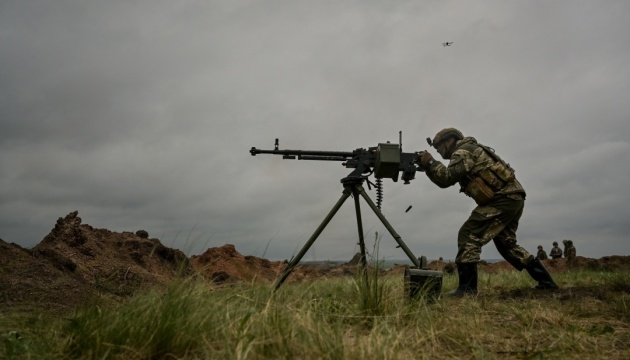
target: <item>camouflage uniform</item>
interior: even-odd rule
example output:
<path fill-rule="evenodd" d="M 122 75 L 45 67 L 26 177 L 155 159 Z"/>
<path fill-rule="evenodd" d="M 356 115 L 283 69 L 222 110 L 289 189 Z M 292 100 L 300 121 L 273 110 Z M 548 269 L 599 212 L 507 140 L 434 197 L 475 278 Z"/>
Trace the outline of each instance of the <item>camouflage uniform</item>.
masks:
<path fill-rule="evenodd" d="M 551 250 L 549 255 L 550 255 L 552 259 L 557 259 L 562 257 L 562 253 L 563 255 L 562 249 L 560 249 L 557 243 L 554 243 L 553 247 Z"/>
<path fill-rule="evenodd" d="M 562 241 L 564 249 L 563 250 L 563 257 L 566 258 L 567 258 L 568 254 L 567 252 L 568 250 L 568 241 L 570 240 L 564 240 Z"/>
<path fill-rule="evenodd" d="M 529 252 L 516 243 L 516 233 L 519 221 L 522 215 L 526 193 L 521 184 L 515 178 L 496 191 L 489 203 L 477 206 L 467 220 L 460 229 L 458 235 L 458 252 L 455 263 L 476 263 L 480 261 L 481 248 L 492 240 L 500 254 L 512 265 L 519 270 L 525 268 L 534 258 Z M 458 183 L 462 188 L 461 192 L 471 195 L 464 190 L 473 179 L 496 164 L 500 162 L 494 154 L 489 154 L 490 148 L 477 143 L 476 139 L 472 137 L 466 137 L 456 142 L 456 148 L 450 157 L 448 167 L 438 161 L 434 161 L 426 171 L 428 178 L 441 188 L 446 188 Z"/>
<path fill-rule="evenodd" d="M 567 243 L 567 247 L 566 254 L 567 261 L 571 262 L 575 261 L 576 257 L 576 249 L 571 240 L 570 239 Z"/>
<path fill-rule="evenodd" d="M 547 260 L 548 258 L 547 253 L 543 250 L 542 246 L 538 246 L 538 249 L 536 258 L 540 259 L 541 260 Z"/>

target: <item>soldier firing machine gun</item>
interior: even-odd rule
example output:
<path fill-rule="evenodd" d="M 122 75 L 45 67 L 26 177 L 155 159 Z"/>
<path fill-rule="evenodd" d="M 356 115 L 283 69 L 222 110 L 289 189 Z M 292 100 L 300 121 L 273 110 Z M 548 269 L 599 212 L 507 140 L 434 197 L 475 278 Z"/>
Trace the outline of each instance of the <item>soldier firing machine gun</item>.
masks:
<path fill-rule="evenodd" d="M 418 153 L 402 153 L 402 132 L 399 132 L 399 144 L 381 143 L 377 146 L 366 149 L 360 148 L 350 152 L 334 151 L 286 150 L 279 149 L 279 140 L 275 138 L 275 145 L 273 150 L 263 150 L 253 147 L 249 150 L 251 155 L 264 154 L 282 155 L 284 159 L 338 161 L 347 168 L 354 169 L 349 175 L 341 179 L 344 189 L 341 197 L 301 250 L 289 263 L 275 285 L 275 289 L 279 288 L 315 241 L 348 197 L 352 195 L 354 199 L 359 237 L 359 243 L 361 254 L 361 263 L 365 270 L 366 264 L 366 257 L 359 199 L 361 195 L 384 225 L 415 266 L 419 268 L 423 267 L 419 260 L 410 250 L 380 211 L 382 200 L 382 178 L 389 178 L 397 183 L 400 174 L 405 185 L 415 178 L 416 171 L 425 171 L 419 166 Z M 369 189 L 371 184 L 376 188 L 378 206 L 373 202 L 361 186 L 365 180 Z M 367 177 L 373 174 L 376 179 L 376 184 L 372 184 Z"/>

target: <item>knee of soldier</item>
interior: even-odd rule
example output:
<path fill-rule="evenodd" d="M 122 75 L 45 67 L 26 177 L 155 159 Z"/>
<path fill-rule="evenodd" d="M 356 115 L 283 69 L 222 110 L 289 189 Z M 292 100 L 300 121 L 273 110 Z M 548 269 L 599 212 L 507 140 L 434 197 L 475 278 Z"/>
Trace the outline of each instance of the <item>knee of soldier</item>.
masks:
<path fill-rule="evenodd" d="M 462 234 L 458 239 L 458 249 L 464 249 L 468 251 L 474 249 L 481 249 L 484 244 L 484 240 L 480 238 L 471 233 L 466 234 Z"/>
<path fill-rule="evenodd" d="M 458 242 L 461 242 L 462 239 L 466 239 L 468 238 L 468 234 L 461 229 L 460 229 L 458 233 L 457 239 L 458 237 Z"/>
<path fill-rule="evenodd" d="M 474 236 L 470 230 L 464 226 L 463 226 L 459 229 L 458 234 L 458 245 L 460 246 L 465 243 L 470 241 L 469 240 Z"/>
<path fill-rule="evenodd" d="M 470 246 L 471 244 L 475 244 L 479 241 L 478 240 L 473 234 L 469 233 L 459 233 L 458 235 L 457 244 L 458 248 L 461 248 L 465 246 Z"/>
<path fill-rule="evenodd" d="M 459 247 L 458 255 L 456 259 L 456 263 L 472 263 L 480 261 L 481 250 L 481 246 L 479 242 L 472 241 L 461 245 Z"/>
<path fill-rule="evenodd" d="M 465 224 L 461 226 L 458 232 L 458 237 L 460 237 L 464 235 L 469 232 L 466 227 Z"/>
<path fill-rule="evenodd" d="M 501 233 L 495 237 L 494 236 L 493 241 L 497 247 L 501 247 L 508 248 L 512 247 L 516 245 L 516 238 L 507 234 Z"/>

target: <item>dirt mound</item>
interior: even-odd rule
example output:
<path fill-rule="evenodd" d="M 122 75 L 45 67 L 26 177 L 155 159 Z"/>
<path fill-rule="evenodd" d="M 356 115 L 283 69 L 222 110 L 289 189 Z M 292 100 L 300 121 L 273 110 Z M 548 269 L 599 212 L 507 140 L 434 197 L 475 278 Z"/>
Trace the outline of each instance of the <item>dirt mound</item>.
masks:
<path fill-rule="evenodd" d="M 233 244 L 227 244 L 221 247 L 210 248 L 201 255 L 197 256 L 192 256 L 190 261 L 195 270 L 206 278 L 216 283 L 220 283 L 238 281 L 270 281 L 276 279 L 284 268 L 284 263 L 278 261 L 274 262 L 253 256 L 244 256 L 237 252 Z"/>
<path fill-rule="evenodd" d="M 78 303 L 85 298 L 86 288 L 79 279 L 67 275 L 69 271 L 59 269 L 51 264 L 48 260 L 38 256 L 35 251 L 24 249 L 15 244 L 9 244 L 0 240 L 0 304 L 23 305 L 27 306 L 34 303 L 41 304 L 45 308 L 55 308 L 62 307 L 67 303 Z"/>
<path fill-rule="evenodd" d="M 76 211 L 63 218 L 59 218 L 54 228 L 40 243 L 30 250 L 24 249 L 14 244 L 0 243 L 0 303 L 40 303 L 52 306 L 73 306 L 96 294 L 105 294 L 119 296 L 131 295 L 139 289 L 164 284 L 180 276 L 188 276 L 194 273 L 188 259 L 183 252 L 165 247 L 156 239 L 147 239 L 130 232 L 117 233 L 104 229 L 95 229 L 88 225 L 81 225 L 81 219 Z"/>
<path fill-rule="evenodd" d="M 287 265 L 287 261 L 273 261 L 253 256 L 242 256 L 231 243 L 220 247 L 210 248 L 200 256 L 191 256 L 191 263 L 195 270 L 206 278 L 216 283 L 226 283 L 239 281 L 254 282 L 273 282 L 280 276 Z M 327 264 L 313 265 L 298 264 L 294 269 L 286 282 L 292 282 L 315 278 L 354 275 L 356 266 L 351 262 L 341 265 L 331 265 Z"/>

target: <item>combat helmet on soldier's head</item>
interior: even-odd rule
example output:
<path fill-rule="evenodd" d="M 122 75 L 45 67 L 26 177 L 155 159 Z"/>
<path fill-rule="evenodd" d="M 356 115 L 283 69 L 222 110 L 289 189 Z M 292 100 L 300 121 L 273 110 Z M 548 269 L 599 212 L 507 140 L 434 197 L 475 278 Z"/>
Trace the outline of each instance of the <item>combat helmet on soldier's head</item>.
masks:
<path fill-rule="evenodd" d="M 543 248 L 542 245 L 537 245 L 539 246 L 536 248 L 541 249 Z"/>
<path fill-rule="evenodd" d="M 553 243 L 554 246 L 557 246 L 558 244 L 557 240 L 556 242 L 555 240 Z"/>
<path fill-rule="evenodd" d="M 458 130 L 454 128 L 445 128 L 441 130 L 435 135 L 435 136 L 432 141 L 432 146 L 436 148 L 437 148 L 438 144 L 443 141 L 450 137 L 454 137 L 458 140 L 462 140 L 464 137 L 461 131 Z"/>

